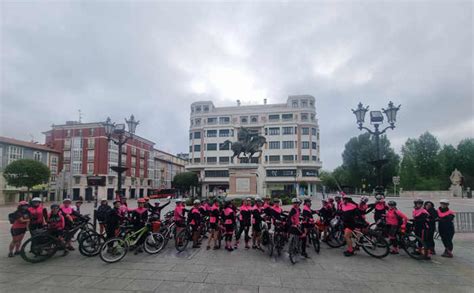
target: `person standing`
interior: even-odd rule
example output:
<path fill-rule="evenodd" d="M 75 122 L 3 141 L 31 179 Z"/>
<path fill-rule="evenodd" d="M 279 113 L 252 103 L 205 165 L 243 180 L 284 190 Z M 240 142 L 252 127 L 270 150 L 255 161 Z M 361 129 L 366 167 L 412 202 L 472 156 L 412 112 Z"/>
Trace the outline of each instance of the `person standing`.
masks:
<path fill-rule="evenodd" d="M 444 246 L 446 251 L 440 256 L 451 258 L 453 257 L 453 242 L 452 242 L 455 232 L 454 224 L 453 221 L 455 217 L 455 213 L 449 209 L 449 201 L 446 199 L 442 199 L 440 202 L 440 206 L 437 212 L 438 214 L 438 230 Z"/>
<path fill-rule="evenodd" d="M 145 206 L 146 200 L 143 198 L 139 198 L 137 201 L 138 207 L 131 212 L 131 222 L 134 228 L 133 228 L 135 232 L 141 229 L 145 226 L 148 219 L 148 210 Z M 142 234 L 138 240 L 136 244 L 137 248 L 136 246 L 135 254 L 141 253 L 143 250 L 142 251 L 142 246 L 147 236 L 147 234 Z"/>
<path fill-rule="evenodd" d="M 54 203 L 50 206 L 51 211 L 48 215 L 47 224 L 49 234 L 59 239 L 61 243 L 62 248 L 64 248 L 64 255 L 68 254 L 67 241 L 64 235 L 64 231 L 66 226 L 66 222 L 65 218 L 62 213 L 59 205 Z"/>
<path fill-rule="evenodd" d="M 261 237 L 263 217 L 262 218 L 263 210 L 263 202 L 260 198 L 256 198 L 255 204 L 251 211 L 252 217 L 252 248 L 262 250 L 261 245 Z"/>
<path fill-rule="evenodd" d="M 425 242 L 426 248 L 429 252 L 430 254 L 434 255 L 436 254 L 435 249 L 435 245 L 434 236 L 436 229 L 436 219 L 438 218 L 438 214 L 437 211 L 434 206 L 434 203 L 430 201 L 425 201 L 424 205 L 424 209 L 429 213 L 429 216 L 427 222 L 428 226 L 426 232 L 426 238 Z"/>
<path fill-rule="evenodd" d="M 218 243 L 218 236 L 219 222 L 220 208 L 219 203 L 217 199 L 213 199 L 215 200 L 210 208 L 209 215 L 209 223 L 210 235 L 208 241 L 207 248 L 205 249 L 209 250 L 211 242 L 213 242 L 213 248 L 214 250 L 218 249 L 217 241 Z"/>
<path fill-rule="evenodd" d="M 20 201 L 17 207 L 16 211 L 9 215 L 9 218 L 12 225 L 11 230 L 12 240 L 9 246 L 9 252 L 8 257 L 12 257 L 16 255 L 20 254 L 20 247 L 30 221 L 30 214 L 28 210 L 28 203 L 25 201 Z"/>
<path fill-rule="evenodd" d="M 99 225 L 99 233 L 102 234 L 104 233 L 105 229 L 106 220 L 107 216 L 110 212 L 112 209 L 112 207 L 108 205 L 108 202 L 106 198 L 102 198 L 100 202 L 100 204 L 97 208 L 96 215 Z"/>
<path fill-rule="evenodd" d="M 37 230 L 43 228 L 46 223 L 45 218 L 45 213 L 41 198 L 37 197 L 36 197 L 31 200 L 31 205 L 28 209 L 30 216 L 29 229 L 31 234 L 32 234 Z"/>
<path fill-rule="evenodd" d="M 121 202 L 117 200 L 113 202 L 113 208 L 109 210 L 109 211 L 105 218 L 105 227 L 106 235 L 107 239 L 110 239 L 116 236 L 116 232 L 120 225 L 124 219 L 124 218 L 120 210 L 121 206 Z"/>
<path fill-rule="evenodd" d="M 242 200 L 242 204 L 240 207 L 240 213 L 239 218 L 240 224 L 239 229 L 236 234 L 235 236 L 235 240 L 234 249 L 237 249 L 239 245 L 240 239 L 243 232 L 244 234 L 245 248 L 248 249 L 250 248 L 249 244 L 250 238 L 249 234 L 251 223 L 252 208 L 250 205 L 251 198 L 247 198 Z"/>
<path fill-rule="evenodd" d="M 199 248 L 200 246 L 199 240 L 200 236 L 202 220 L 201 208 L 201 204 L 200 200 L 196 199 L 193 203 L 193 207 L 190 211 L 188 215 L 188 222 L 191 227 L 192 231 L 192 236 L 193 244 L 192 248 Z"/>
<path fill-rule="evenodd" d="M 414 209 L 412 214 L 414 223 L 414 229 L 415 235 L 421 238 L 423 243 L 427 243 L 426 242 L 426 236 L 428 228 L 429 213 L 424 209 L 423 205 L 424 201 L 422 199 L 418 199 L 414 201 Z M 421 247 L 422 243 L 419 242 L 418 253 L 423 253 L 426 259 L 430 259 L 430 252 L 428 249 Z"/>
<path fill-rule="evenodd" d="M 398 244 L 396 240 L 397 232 L 398 234 L 400 230 L 403 234 L 405 231 L 408 218 L 406 215 L 397 209 L 397 203 L 394 201 L 389 201 L 388 203 L 389 209 L 386 214 L 386 222 L 389 236 L 390 244 L 392 247 L 390 253 L 393 254 L 399 254 Z"/>
<path fill-rule="evenodd" d="M 225 202 L 224 209 L 223 209 L 221 217 L 224 225 L 225 231 L 225 246 L 226 250 L 231 251 L 233 251 L 232 244 L 232 235 L 234 234 L 234 230 L 236 222 L 235 216 L 235 212 L 233 208 L 232 202 L 230 200 L 226 200 Z"/>

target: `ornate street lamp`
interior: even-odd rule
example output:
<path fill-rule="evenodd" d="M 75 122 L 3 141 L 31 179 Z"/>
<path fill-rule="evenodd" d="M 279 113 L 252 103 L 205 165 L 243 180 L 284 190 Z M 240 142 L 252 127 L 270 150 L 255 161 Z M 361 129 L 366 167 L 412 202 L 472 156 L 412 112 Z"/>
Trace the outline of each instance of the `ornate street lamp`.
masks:
<path fill-rule="evenodd" d="M 129 168 L 122 166 L 122 146 L 130 139 L 132 139 L 139 121 L 135 120 L 134 115 L 131 115 L 129 120 L 125 118 L 125 121 L 128 127 L 128 132 L 125 131 L 125 124 L 118 124 L 112 123 L 109 116 L 104 123 L 103 123 L 108 142 L 113 141 L 118 147 L 118 165 L 110 168 L 117 173 L 117 190 L 122 197 L 122 173 Z"/>
<path fill-rule="evenodd" d="M 374 127 L 374 131 L 364 126 L 365 115 L 369 108 L 369 106 L 365 107 L 359 102 L 357 109 L 352 111 L 356 117 L 356 122 L 358 125 L 359 130 L 365 129 L 370 134 L 375 136 L 376 142 L 377 160 L 369 162 L 375 166 L 377 175 L 377 186 L 375 189 L 377 194 L 383 194 L 382 177 L 381 171 L 382 167 L 388 161 L 381 158 L 379 137 L 383 134 L 389 129 L 394 129 L 395 127 L 396 117 L 397 113 L 401 106 L 395 107 L 392 101 L 390 101 L 387 109 L 382 109 L 382 111 L 370 111 L 370 122 Z M 383 116 L 382 112 L 386 115 L 387 121 L 390 125 L 380 131 L 379 127 L 383 122 Z"/>

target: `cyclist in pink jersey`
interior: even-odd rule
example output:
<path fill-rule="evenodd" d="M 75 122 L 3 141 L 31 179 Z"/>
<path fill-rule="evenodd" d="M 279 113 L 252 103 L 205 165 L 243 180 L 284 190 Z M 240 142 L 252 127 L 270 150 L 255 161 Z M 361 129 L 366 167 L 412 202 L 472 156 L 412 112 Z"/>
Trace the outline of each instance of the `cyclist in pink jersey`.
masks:
<path fill-rule="evenodd" d="M 28 203 L 25 201 L 20 201 L 15 212 L 10 216 L 9 214 L 10 221 L 13 221 L 11 228 L 12 241 L 9 246 L 9 252 L 8 257 L 12 257 L 16 255 L 20 254 L 20 247 L 30 221 L 30 214 L 28 210 Z"/>
<path fill-rule="evenodd" d="M 403 213 L 397 209 L 397 205 L 395 201 L 389 201 L 388 204 L 389 209 L 386 213 L 386 223 L 388 230 L 389 237 L 390 243 L 392 247 L 390 253 L 393 254 L 399 254 L 399 250 L 397 240 L 396 242 L 396 237 L 399 232 L 405 233 L 407 221 L 408 221 L 408 217 Z"/>

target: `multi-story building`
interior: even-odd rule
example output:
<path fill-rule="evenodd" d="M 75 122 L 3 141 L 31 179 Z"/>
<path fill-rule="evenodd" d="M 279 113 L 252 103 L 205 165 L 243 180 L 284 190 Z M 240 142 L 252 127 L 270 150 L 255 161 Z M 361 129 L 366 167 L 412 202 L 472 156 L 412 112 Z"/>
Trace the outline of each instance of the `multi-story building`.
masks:
<path fill-rule="evenodd" d="M 319 181 L 319 169 L 321 168 L 319 127 L 316 115 L 315 98 L 308 95 L 289 96 L 286 103 L 278 104 L 267 104 L 265 99 L 264 104 L 243 106 L 237 100 L 237 106 L 225 107 L 215 107 L 212 101 L 204 101 L 196 102 L 191 105 L 189 140 L 189 164 L 186 168 L 191 171 L 198 172 L 202 186 L 202 195 L 207 196 L 212 193 L 225 192 L 232 189 L 228 184 L 236 184 L 231 182 L 229 171 L 235 168 L 248 166 L 256 169 L 256 189 L 248 189 L 256 191 L 258 195 L 303 194 L 311 195 L 316 193 L 316 185 Z M 236 159 L 232 162 L 232 154 L 229 144 L 224 144 L 225 140 L 237 141 L 237 133 L 243 126 L 251 132 L 264 136 L 266 140 L 262 155 L 258 158 L 252 158 L 248 163 L 245 159 L 240 162 Z M 253 185 L 253 181 L 240 180 L 242 184 Z"/>
<path fill-rule="evenodd" d="M 24 190 L 19 189 L 11 186 L 8 186 L 3 175 L 3 171 L 6 166 L 12 162 L 19 159 L 33 159 L 42 163 L 49 167 L 51 174 L 50 181 L 45 188 L 41 190 L 42 195 L 54 199 L 57 193 L 57 184 L 56 184 L 59 167 L 59 159 L 60 153 L 56 150 L 44 145 L 32 142 L 28 142 L 5 137 L 0 137 L 0 204 L 15 202 L 24 198 Z"/>
<path fill-rule="evenodd" d="M 128 198 L 135 198 L 147 195 L 148 189 L 152 188 L 153 178 L 149 176 L 149 163 L 153 150 L 154 142 L 136 135 L 125 144 L 122 149 L 122 154 L 118 154 L 118 147 L 112 141 L 108 142 L 103 123 L 82 123 L 70 121 L 62 125 L 53 125 L 51 130 L 44 132 L 47 145 L 60 152 L 58 184 L 63 198 L 69 196 L 75 199 L 82 197 L 87 200 L 93 199 L 93 188 L 87 185 L 87 175 L 107 176 L 106 185 L 98 190 L 99 197 L 107 196 L 108 199 L 113 199 L 117 184 L 117 173 L 109 168 L 118 165 L 118 156 L 122 155 L 122 165 L 127 168 L 122 178 L 122 193 Z"/>
<path fill-rule="evenodd" d="M 152 185 L 154 189 L 168 189 L 172 188 L 172 181 L 175 175 L 185 171 L 185 166 L 187 163 L 187 161 L 179 157 L 157 149 L 154 149 L 150 158 L 149 166 L 149 170 L 150 178 L 152 178 Z"/>

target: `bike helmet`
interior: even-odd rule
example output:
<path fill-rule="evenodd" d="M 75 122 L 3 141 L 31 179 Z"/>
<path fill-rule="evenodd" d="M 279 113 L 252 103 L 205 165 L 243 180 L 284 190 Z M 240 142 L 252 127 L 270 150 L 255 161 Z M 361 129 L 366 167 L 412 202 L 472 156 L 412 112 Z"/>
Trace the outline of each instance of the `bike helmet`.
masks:
<path fill-rule="evenodd" d="M 52 203 L 50 207 L 51 209 L 55 208 L 59 208 L 60 207 L 59 204 L 55 203 L 53 203 L 53 205 Z"/>
<path fill-rule="evenodd" d="M 193 204 L 196 205 L 196 204 L 200 204 L 201 202 L 201 201 L 197 199 L 195 200 L 194 200 Z"/>
<path fill-rule="evenodd" d="M 338 193 L 335 197 L 335 199 L 340 199 L 343 197 L 339 194 Z"/>
<path fill-rule="evenodd" d="M 143 198 L 139 198 L 137 201 L 137 203 L 146 203 L 146 200 Z"/>
<path fill-rule="evenodd" d="M 440 204 L 444 204 L 449 205 L 449 200 L 447 199 L 441 199 L 440 202 Z"/>
<path fill-rule="evenodd" d="M 298 198 L 294 197 L 296 198 L 292 198 L 291 202 L 294 204 L 297 203 L 301 203 L 301 202 Z"/>
<path fill-rule="evenodd" d="M 415 200 L 414 201 L 415 206 L 417 204 L 422 204 L 425 202 L 421 199 L 419 198 Z"/>
<path fill-rule="evenodd" d="M 21 206 L 28 205 L 28 202 L 23 200 L 24 201 L 20 201 L 18 204 L 18 206 Z"/>
<path fill-rule="evenodd" d="M 262 198 L 257 196 L 255 199 L 255 201 L 260 202 L 262 202 Z"/>
<path fill-rule="evenodd" d="M 37 197 L 33 197 L 35 198 L 32 198 L 31 202 L 42 202 L 41 198 Z"/>
<path fill-rule="evenodd" d="M 69 198 L 65 198 L 63 201 L 63 203 L 69 202 L 70 203 L 73 201 Z"/>
<path fill-rule="evenodd" d="M 383 196 L 381 195 L 376 195 L 375 198 L 377 200 L 382 200 L 383 198 Z"/>
<path fill-rule="evenodd" d="M 311 199 L 310 198 L 306 198 L 305 200 L 304 198 L 304 203 L 308 203 L 307 202 L 311 203 Z"/>
<path fill-rule="evenodd" d="M 369 199 L 368 198 L 367 196 L 362 196 L 360 199 L 361 202 L 367 203 Z"/>
<path fill-rule="evenodd" d="M 151 199 L 147 196 L 145 196 L 144 199 L 145 201 L 149 201 Z"/>
<path fill-rule="evenodd" d="M 396 207 L 397 205 L 398 204 L 394 201 L 392 200 L 388 202 L 387 205 L 389 206 Z"/>
<path fill-rule="evenodd" d="M 184 201 L 180 198 L 178 198 L 174 201 L 177 203 L 180 203 Z"/>

